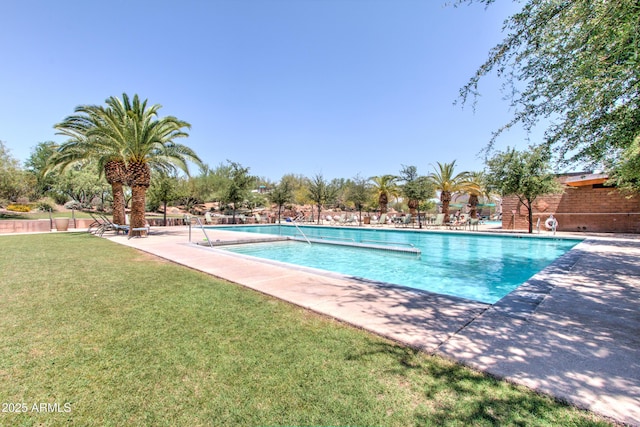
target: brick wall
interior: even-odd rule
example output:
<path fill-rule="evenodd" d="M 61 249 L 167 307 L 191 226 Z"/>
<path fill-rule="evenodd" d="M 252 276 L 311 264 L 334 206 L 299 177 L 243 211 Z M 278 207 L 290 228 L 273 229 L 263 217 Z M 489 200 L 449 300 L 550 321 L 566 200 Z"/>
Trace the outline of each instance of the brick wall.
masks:
<path fill-rule="evenodd" d="M 594 188 L 590 186 L 582 187 L 566 187 L 562 194 L 543 196 L 534 201 L 533 218 L 534 229 L 539 218 L 540 226 L 544 230 L 544 224 L 551 213 L 558 219 L 558 231 L 574 231 L 640 233 L 640 196 L 626 198 L 615 189 L 609 188 Z M 502 225 L 504 229 L 527 230 L 528 226 L 527 209 L 519 203 L 515 196 L 504 197 L 502 203 Z M 516 213 L 512 214 L 513 209 Z"/>

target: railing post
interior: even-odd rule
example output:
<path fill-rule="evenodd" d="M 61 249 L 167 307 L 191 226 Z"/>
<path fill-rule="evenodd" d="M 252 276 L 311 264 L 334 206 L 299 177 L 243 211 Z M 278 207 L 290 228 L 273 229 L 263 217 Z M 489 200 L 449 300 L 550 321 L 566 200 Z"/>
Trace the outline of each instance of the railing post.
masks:
<path fill-rule="evenodd" d="M 189 232 L 189 242 L 190 244 L 192 240 L 191 235 L 191 220 L 190 215 L 186 214 L 185 214 L 183 218 L 184 221 L 188 224 Z"/>

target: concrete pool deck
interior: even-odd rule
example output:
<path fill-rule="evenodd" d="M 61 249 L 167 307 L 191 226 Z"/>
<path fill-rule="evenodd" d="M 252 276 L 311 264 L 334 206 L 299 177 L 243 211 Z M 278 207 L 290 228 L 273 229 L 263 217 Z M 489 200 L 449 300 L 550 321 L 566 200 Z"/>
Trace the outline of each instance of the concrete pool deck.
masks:
<path fill-rule="evenodd" d="M 332 317 L 429 353 L 441 355 L 493 375 L 553 396 L 623 423 L 640 426 L 640 235 L 622 239 L 614 236 L 573 236 L 587 239 L 546 269 L 494 305 L 353 279 L 303 268 L 294 268 L 270 261 L 261 261 L 188 242 L 188 228 L 184 227 L 153 228 L 150 237 L 128 239 L 124 235 L 104 236 L 111 240 L 241 285 Z M 257 238 L 256 234 L 207 229 L 210 240 L 222 242 Z M 193 241 L 202 241 L 202 231 L 193 229 Z"/>

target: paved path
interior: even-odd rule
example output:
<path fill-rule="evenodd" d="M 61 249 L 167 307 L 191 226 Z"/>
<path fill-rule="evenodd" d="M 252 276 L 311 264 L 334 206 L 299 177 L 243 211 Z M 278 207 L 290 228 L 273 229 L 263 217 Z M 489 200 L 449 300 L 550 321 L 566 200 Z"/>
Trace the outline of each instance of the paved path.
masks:
<path fill-rule="evenodd" d="M 582 242 L 552 265 L 493 306 L 457 298 L 354 280 L 305 268 L 294 268 L 270 261 L 256 261 L 243 256 L 188 243 L 188 233 L 185 227 L 154 228 L 151 237 L 130 239 L 125 236 L 109 236 L 112 241 L 133 247 L 333 317 L 427 352 L 439 354 L 489 373 L 552 395 L 619 421 L 640 426 L 640 240 L 599 237 Z M 220 241 L 256 238 L 256 234 L 209 230 L 211 241 Z"/>

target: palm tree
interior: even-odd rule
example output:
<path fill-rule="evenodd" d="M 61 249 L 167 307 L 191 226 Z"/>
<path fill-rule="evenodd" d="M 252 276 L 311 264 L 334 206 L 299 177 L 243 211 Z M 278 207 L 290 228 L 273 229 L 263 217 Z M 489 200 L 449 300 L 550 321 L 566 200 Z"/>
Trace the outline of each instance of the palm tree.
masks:
<path fill-rule="evenodd" d="M 101 106 L 80 106 L 75 109 L 76 115 L 69 116 L 62 122 L 53 126 L 58 130 L 58 134 L 68 136 L 69 140 L 58 147 L 57 151 L 49 158 L 48 171 L 58 168 L 63 170 L 69 166 L 78 163 L 97 162 L 99 171 L 103 173 L 108 183 L 112 187 L 113 207 L 113 222 L 120 225 L 125 225 L 125 207 L 124 186 L 126 182 L 126 167 L 125 160 L 122 154 L 122 147 L 117 144 L 117 140 L 90 136 L 95 128 L 106 128 L 110 124 L 104 121 L 107 112 Z"/>
<path fill-rule="evenodd" d="M 106 102 L 108 106 L 107 110 L 108 122 L 114 124 L 105 129 L 94 129 L 96 133 L 118 140 L 117 145 L 124 147 L 123 154 L 127 167 L 127 183 L 131 188 L 132 193 L 131 208 L 131 235 L 134 228 L 143 228 L 146 222 L 145 217 L 146 192 L 150 184 L 152 169 L 167 173 L 175 171 L 176 166 L 188 174 L 187 160 L 198 164 L 202 163 L 193 150 L 186 146 L 175 143 L 175 139 L 189 136 L 181 129 L 190 128 L 190 124 L 171 116 L 158 118 L 158 111 L 162 105 L 155 104 L 147 108 L 147 99 L 141 102 L 136 94 L 131 103 L 127 95 L 123 94 L 122 100 L 111 96 Z"/>
<path fill-rule="evenodd" d="M 449 220 L 449 205 L 454 193 L 465 191 L 470 187 L 469 172 L 462 172 L 454 175 L 455 161 L 443 164 L 437 162 L 438 168 L 428 176 L 439 192 L 440 190 L 440 199 L 442 203 L 442 212 L 445 216 L 443 221 L 448 222 Z"/>
<path fill-rule="evenodd" d="M 482 172 L 470 172 L 468 179 L 468 184 L 466 191 L 469 196 L 468 203 L 470 207 L 470 217 L 475 218 L 477 214 L 477 206 L 479 202 L 479 198 L 482 196 L 488 196 L 488 192 L 486 188 L 485 179 L 485 174 Z"/>
<path fill-rule="evenodd" d="M 396 183 L 399 177 L 392 175 L 384 175 L 382 176 L 376 176 L 369 178 L 373 183 L 376 192 L 381 213 L 386 213 L 390 195 L 391 197 L 397 197 L 399 193 L 399 189 Z"/>
<path fill-rule="evenodd" d="M 79 156 L 96 159 L 105 167 L 105 176 L 119 186 L 124 182 L 132 188 L 131 229 L 145 227 L 145 196 L 151 180 L 151 169 L 166 173 L 174 172 L 177 167 L 188 173 L 187 160 L 201 165 L 200 159 L 191 149 L 183 145 L 175 143 L 173 139 L 189 136 L 181 129 L 190 127 L 189 123 L 179 120 L 172 116 L 158 118 L 158 110 L 162 107 L 158 103 L 147 108 L 147 100 L 141 102 L 138 95 L 134 95 L 132 103 L 127 95 L 123 94 L 122 99 L 111 97 L 106 100 L 107 107 L 93 106 L 81 106 L 76 109 L 78 115 L 69 117 L 56 127 L 71 138 L 66 149 L 60 151 L 66 151 L 68 157 Z M 116 188 L 112 186 L 114 190 L 114 205 L 116 205 Z"/>

